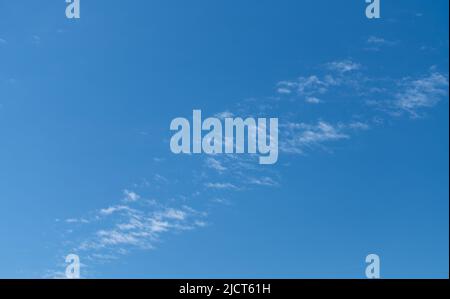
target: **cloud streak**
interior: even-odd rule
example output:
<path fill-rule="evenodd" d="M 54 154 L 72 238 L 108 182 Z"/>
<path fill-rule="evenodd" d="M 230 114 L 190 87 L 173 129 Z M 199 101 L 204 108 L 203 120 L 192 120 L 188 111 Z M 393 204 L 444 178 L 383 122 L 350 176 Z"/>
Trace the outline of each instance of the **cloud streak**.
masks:
<path fill-rule="evenodd" d="M 385 115 L 397 117 L 403 115 L 413 118 L 419 117 L 424 109 L 434 107 L 448 95 L 448 75 L 432 70 L 415 78 L 407 77 L 398 79 L 386 78 L 373 78 L 365 74 L 365 68 L 362 64 L 346 59 L 322 64 L 319 73 L 302 75 L 296 79 L 280 81 L 276 85 L 276 95 L 262 99 L 248 99 L 240 102 L 228 110 L 215 114 L 220 118 L 251 115 L 273 116 L 280 118 L 279 152 L 288 155 L 304 155 L 318 149 L 326 149 L 333 144 L 351 139 L 354 134 L 368 130 L 379 124 Z M 198 168 L 189 173 L 167 175 L 153 173 L 150 180 L 136 186 L 152 188 L 165 196 L 163 201 L 146 198 L 145 194 L 138 190 L 124 189 L 120 203 L 110 205 L 95 211 L 89 217 L 71 218 L 63 222 L 73 230 L 83 225 L 83 229 L 70 245 L 73 250 L 83 253 L 93 263 L 112 261 L 137 249 L 154 249 L 164 234 L 189 231 L 207 226 L 205 207 L 209 204 L 223 205 L 228 204 L 233 196 L 257 188 L 278 188 L 282 182 L 281 167 L 277 166 L 268 168 L 258 167 L 256 155 L 201 156 Z M 332 102 L 328 97 L 338 94 L 344 90 L 349 104 L 344 109 L 351 110 L 351 118 L 337 118 L 330 120 L 319 114 Z M 318 110 L 319 116 L 307 121 L 293 109 L 307 105 L 310 110 Z M 199 212 L 185 203 L 195 198 L 204 200 Z M 386 44 L 385 40 L 373 38 L 370 43 L 379 45 Z M 156 161 L 166 163 L 171 157 L 162 157 Z M 192 181 L 186 182 L 186 177 L 192 177 Z M 188 184 L 178 185 L 179 181 Z M 182 186 L 184 194 L 179 193 Z M 338 103 L 342 106 L 348 103 Z"/>
<path fill-rule="evenodd" d="M 406 78 L 400 81 L 399 84 L 401 91 L 395 93 L 393 105 L 400 110 L 407 112 L 410 116 L 415 118 L 420 116 L 420 111 L 424 108 L 430 108 L 434 106 L 446 96 L 448 95 L 448 90 L 449 84 L 448 77 L 436 72 L 434 72 L 426 76 L 416 79 Z"/>

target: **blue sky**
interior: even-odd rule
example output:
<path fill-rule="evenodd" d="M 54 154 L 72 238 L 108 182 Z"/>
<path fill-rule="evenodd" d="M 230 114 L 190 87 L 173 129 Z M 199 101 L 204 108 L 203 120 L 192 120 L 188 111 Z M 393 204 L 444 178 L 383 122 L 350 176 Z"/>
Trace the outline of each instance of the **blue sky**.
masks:
<path fill-rule="evenodd" d="M 366 19 L 364 0 L 343 4 L 339 1 L 258 0 L 232 1 L 219 0 L 167 1 L 81 1 L 81 20 L 65 19 L 65 1 L 0 1 L 0 278 L 60 277 L 65 270 L 64 257 L 70 253 L 79 254 L 84 278 L 364 278 L 366 255 L 373 253 L 380 255 L 382 278 L 448 278 L 449 204 L 448 1 L 382 0 L 381 20 Z M 191 116 L 193 109 L 201 109 L 206 116 L 277 117 L 280 123 L 280 157 L 276 165 L 262 166 L 251 156 L 173 155 L 169 147 L 171 119 Z"/>

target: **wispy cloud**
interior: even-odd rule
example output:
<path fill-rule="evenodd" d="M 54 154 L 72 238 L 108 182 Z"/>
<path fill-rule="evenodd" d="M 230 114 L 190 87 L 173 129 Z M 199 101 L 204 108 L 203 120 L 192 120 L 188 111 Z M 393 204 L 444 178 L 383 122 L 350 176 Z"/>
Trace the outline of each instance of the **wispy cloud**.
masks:
<path fill-rule="evenodd" d="M 436 72 L 430 73 L 430 75 L 416 79 L 406 78 L 400 81 L 399 85 L 402 90 L 395 94 L 394 106 L 403 111 L 406 111 L 412 117 L 416 117 L 420 116 L 420 110 L 423 108 L 429 108 L 434 106 L 444 97 L 448 95 L 448 90 L 449 84 L 448 77 Z"/>
<path fill-rule="evenodd" d="M 250 184 L 261 186 L 275 187 L 280 185 L 279 184 L 279 183 L 269 177 L 264 177 L 260 178 L 254 178 L 250 179 Z"/>
<path fill-rule="evenodd" d="M 353 135 L 370 129 L 381 123 L 380 113 L 389 115 L 393 112 L 406 114 L 412 117 L 417 117 L 421 109 L 433 107 L 448 94 L 448 75 L 442 74 L 434 70 L 416 78 L 372 78 L 364 73 L 367 67 L 348 59 L 320 65 L 320 71 L 314 74 L 304 74 L 296 79 L 277 82 L 277 96 L 260 99 L 246 99 L 227 110 L 216 114 L 220 118 L 258 114 L 267 117 L 268 113 L 281 119 L 279 141 L 280 153 L 289 154 L 304 154 L 317 149 L 326 149 L 334 143 L 349 140 Z M 163 234 L 192 230 L 206 226 L 207 213 L 198 211 L 185 204 L 192 198 L 198 199 L 202 197 L 215 204 L 230 204 L 233 194 L 240 194 L 258 188 L 279 187 L 283 179 L 278 169 L 257 167 L 257 163 L 253 163 L 257 157 L 250 155 L 213 155 L 202 157 L 198 168 L 191 172 L 192 181 L 187 188 L 192 188 L 182 194 L 171 194 L 173 190 L 178 190 L 177 174 L 163 172 L 150 174 L 150 179 L 123 191 L 123 198 L 119 203 L 94 211 L 90 217 L 73 218 L 60 223 L 76 227 L 83 226 L 83 230 L 72 245 L 74 249 L 88 255 L 93 261 L 100 260 L 111 261 L 136 249 L 151 249 L 156 247 Z M 340 89 L 345 89 L 345 96 L 356 100 L 344 108 L 351 111 L 351 116 L 341 119 L 342 113 L 331 120 L 327 117 L 320 115 L 321 109 L 330 103 L 328 96 L 337 94 Z M 291 106 L 299 97 L 298 103 L 316 104 L 325 103 L 311 109 L 319 111 L 319 116 L 309 120 L 303 119 Z M 163 201 L 146 200 L 146 195 L 139 187 L 152 188 L 166 195 Z M 183 173 L 178 181 L 185 183 L 187 175 Z M 171 160 L 165 157 L 153 161 L 157 162 Z M 380 44 L 384 41 L 374 39 L 371 43 Z"/>
<path fill-rule="evenodd" d="M 132 210 L 129 206 L 121 205 L 116 205 L 118 206 L 113 206 L 101 209 L 99 213 L 100 215 L 104 216 L 108 216 L 118 212 L 122 212 L 124 211 L 128 212 L 132 212 Z"/>
<path fill-rule="evenodd" d="M 291 94 L 293 92 L 291 88 L 289 87 L 293 87 L 287 84 L 287 82 L 280 82 L 279 85 L 281 87 L 278 87 L 277 92 L 280 94 Z"/>
<path fill-rule="evenodd" d="M 89 223 L 89 220 L 82 218 L 70 218 L 65 220 L 66 223 L 80 223 L 85 224 Z"/>
<path fill-rule="evenodd" d="M 391 47 L 396 45 L 400 42 L 396 41 L 391 41 L 381 37 L 373 36 L 371 36 L 367 39 L 366 44 L 367 45 L 365 49 L 365 50 L 372 51 L 379 51 L 384 47 Z"/>
<path fill-rule="evenodd" d="M 374 36 L 370 36 L 367 40 L 368 45 L 369 44 L 376 45 L 395 45 L 397 42 L 390 41 L 385 39 L 381 37 Z"/>
<path fill-rule="evenodd" d="M 328 69 L 342 73 L 345 73 L 360 70 L 362 65 L 351 60 L 343 60 L 341 61 L 335 61 L 327 64 Z"/>
<path fill-rule="evenodd" d="M 205 187 L 212 189 L 216 189 L 223 190 L 225 189 L 230 190 L 239 190 L 239 188 L 233 184 L 229 183 L 205 183 Z"/>
<path fill-rule="evenodd" d="M 367 75 L 362 65 L 351 60 L 338 60 L 326 64 L 321 73 L 307 76 L 302 76 L 297 79 L 277 82 L 277 92 L 282 95 L 296 95 L 309 104 L 315 104 L 324 103 L 321 99 L 325 94 L 329 96 L 332 92 L 334 96 L 345 89 L 346 98 L 354 98 L 359 103 L 364 103 L 368 106 L 374 108 L 373 112 L 382 111 L 395 116 L 406 114 L 414 118 L 420 117 L 423 109 L 433 107 L 448 95 L 448 75 L 437 71 L 435 67 L 431 67 L 429 72 L 417 77 L 394 78 L 386 77 L 372 77 Z M 397 43 L 373 36 L 369 38 L 368 43 L 376 45 L 393 45 Z M 356 111 L 362 106 L 353 105 L 352 109 Z"/>
<path fill-rule="evenodd" d="M 334 86 L 339 84 L 332 76 L 328 75 L 320 78 L 316 75 L 312 75 L 305 77 L 300 77 L 296 80 L 288 81 L 282 81 L 278 83 L 278 93 L 285 94 L 290 94 L 294 92 L 302 96 L 306 96 L 311 97 L 316 94 L 323 94 L 328 91 L 329 87 Z"/>
<path fill-rule="evenodd" d="M 95 220 L 85 223 L 90 223 L 92 229 L 91 233 L 75 240 L 78 245 L 74 245 L 72 251 L 81 253 L 86 256 L 93 257 L 101 255 L 110 255 L 114 256 L 128 252 L 134 248 L 139 249 L 153 249 L 158 242 L 162 233 L 191 230 L 196 228 L 205 226 L 206 222 L 203 219 L 206 214 L 197 211 L 187 206 L 182 206 L 178 208 L 158 206 L 151 210 L 141 208 L 119 205 L 101 209 L 93 218 Z M 67 221 L 68 224 L 78 223 L 78 221 Z M 83 231 L 86 231 L 90 227 L 85 227 Z"/>
<path fill-rule="evenodd" d="M 221 164 L 223 163 L 217 159 L 210 157 L 209 156 L 206 160 L 206 163 L 207 167 L 215 170 L 219 172 L 223 172 L 227 170 L 227 168 Z"/>
<path fill-rule="evenodd" d="M 322 100 L 318 99 L 320 98 L 314 97 L 307 97 L 305 100 L 306 103 L 313 104 L 318 104 L 322 103 Z"/>
<path fill-rule="evenodd" d="M 362 69 L 362 65 L 349 59 L 345 60 L 338 60 L 322 65 L 320 69 L 327 71 L 325 74 L 314 74 L 307 76 L 301 76 L 294 80 L 285 80 L 277 83 L 277 93 L 281 95 L 288 95 L 295 94 L 304 98 L 307 103 L 316 104 L 321 102 L 320 96 L 327 93 L 330 89 L 346 85 L 350 85 L 355 83 L 355 79 L 349 77 Z"/>
<path fill-rule="evenodd" d="M 126 189 L 123 191 L 124 197 L 124 201 L 127 202 L 135 202 L 139 200 L 141 198 L 140 195 L 132 191 Z"/>
<path fill-rule="evenodd" d="M 169 182 L 169 180 L 164 176 L 160 174 L 154 174 L 153 179 L 156 183 L 163 184 L 168 184 Z"/>
<path fill-rule="evenodd" d="M 365 103 L 376 110 L 384 112 L 392 116 L 398 117 L 406 115 L 412 118 L 419 118 L 426 115 L 426 110 L 435 106 L 441 101 L 448 97 L 448 85 L 449 87 L 448 75 L 432 70 L 428 73 L 417 77 L 406 77 L 401 79 L 391 80 L 385 83 L 390 87 L 382 89 L 378 93 L 378 99 L 369 99 Z M 374 93 L 370 96 L 375 97 Z"/>
<path fill-rule="evenodd" d="M 223 119 L 227 118 L 231 118 L 234 117 L 234 114 L 229 111 L 225 111 L 215 114 L 215 117 L 223 120 Z"/>
<path fill-rule="evenodd" d="M 320 120 L 317 124 L 295 123 L 291 122 L 286 124 L 282 124 L 283 132 L 283 137 L 280 143 L 280 149 L 282 152 L 294 154 L 301 154 L 305 153 L 305 150 L 317 146 L 321 145 L 326 142 L 341 140 L 350 138 L 348 134 L 344 133 L 341 126 L 331 124 Z"/>
<path fill-rule="evenodd" d="M 356 121 L 349 123 L 347 126 L 348 128 L 356 130 L 366 130 L 370 129 L 370 125 L 366 123 L 358 121 Z"/>

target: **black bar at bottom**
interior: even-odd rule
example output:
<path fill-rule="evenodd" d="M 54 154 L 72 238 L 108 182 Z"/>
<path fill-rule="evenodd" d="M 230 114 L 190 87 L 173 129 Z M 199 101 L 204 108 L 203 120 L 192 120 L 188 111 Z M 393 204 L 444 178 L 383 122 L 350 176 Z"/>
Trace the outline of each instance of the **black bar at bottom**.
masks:
<path fill-rule="evenodd" d="M 364 298 L 378 296 L 385 296 L 391 291 L 410 293 L 415 295 L 424 294 L 446 294 L 448 290 L 448 280 L 283 280 L 226 280 L 207 279 L 191 280 L 180 280 L 156 279 L 154 280 L 0 280 L 0 296 L 8 292 L 17 293 L 24 291 L 30 291 L 36 295 L 42 292 L 58 295 L 63 299 L 68 295 L 83 298 L 91 293 L 111 294 L 128 299 L 131 294 L 137 294 L 144 298 L 170 298 L 175 297 L 179 298 L 188 297 L 202 298 L 215 297 L 232 297 L 302 298 L 308 294 L 321 295 L 333 295 L 331 296 L 354 294 Z"/>

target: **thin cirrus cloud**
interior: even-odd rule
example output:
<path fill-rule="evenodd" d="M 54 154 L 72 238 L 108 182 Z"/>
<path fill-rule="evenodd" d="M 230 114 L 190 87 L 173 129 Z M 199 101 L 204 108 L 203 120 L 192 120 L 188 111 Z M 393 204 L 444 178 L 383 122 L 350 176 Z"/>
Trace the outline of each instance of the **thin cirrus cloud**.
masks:
<path fill-rule="evenodd" d="M 349 59 L 344 60 L 339 60 L 327 63 L 319 68 L 326 73 L 318 74 L 303 75 L 293 80 L 285 80 L 277 83 L 277 93 L 281 95 L 297 95 L 304 98 L 305 102 L 315 104 L 322 102 L 319 96 L 327 93 L 334 88 L 338 88 L 344 86 L 353 88 L 356 80 L 360 80 L 359 76 L 362 69 L 362 65 Z"/>
<path fill-rule="evenodd" d="M 306 102 L 310 104 L 318 104 L 322 103 L 322 100 L 316 97 L 308 97 L 305 99 L 305 103 Z"/>
<path fill-rule="evenodd" d="M 135 202 L 139 200 L 140 199 L 140 195 L 132 191 L 126 189 L 123 191 L 124 195 L 124 201 L 127 202 Z"/>
<path fill-rule="evenodd" d="M 298 80 L 281 81 L 277 84 L 278 86 L 278 93 L 283 94 L 291 94 L 295 93 L 302 96 L 306 96 L 310 97 L 317 94 L 324 94 L 328 91 L 330 87 L 335 86 L 339 84 L 333 77 L 328 75 L 321 78 L 316 75 L 305 76 L 307 77 L 302 76 L 297 79 Z"/>
<path fill-rule="evenodd" d="M 270 177 L 263 177 L 261 178 L 254 178 L 250 179 L 250 183 L 256 185 L 261 186 L 274 187 L 279 186 L 279 183 L 272 178 Z"/>
<path fill-rule="evenodd" d="M 399 117 L 404 115 L 410 118 L 417 118 L 421 116 L 424 109 L 431 108 L 448 96 L 448 75 L 438 72 L 434 67 L 418 77 L 390 78 L 374 78 L 366 74 L 366 68 L 361 64 L 348 59 L 328 63 L 320 66 L 321 73 L 303 75 L 293 80 L 284 80 L 276 84 L 276 95 L 261 99 L 247 99 L 226 110 L 215 115 L 222 119 L 238 115 L 243 118 L 247 115 L 266 115 L 270 110 L 271 116 L 280 118 L 279 135 L 279 152 L 286 155 L 304 155 L 309 152 L 326 149 L 334 143 L 347 141 L 357 132 L 364 132 L 379 125 L 383 117 Z M 282 185 L 283 167 L 264 168 L 255 163 L 257 156 L 250 155 L 221 155 L 201 156 L 199 168 L 191 171 L 192 181 L 188 190 L 180 189 L 176 182 L 185 181 L 186 174 L 179 174 L 180 178 L 154 173 L 149 181 L 134 185 L 143 188 L 153 188 L 155 192 L 168 192 L 162 200 L 149 199 L 136 191 L 125 189 L 120 203 L 106 207 L 90 213 L 90 217 L 72 218 L 65 221 L 65 225 L 70 226 L 70 239 L 64 243 L 73 251 L 80 253 L 93 265 L 105 262 L 112 262 L 136 249 L 147 250 L 156 248 L 164 234 L 190 231 L 205 227 L 209 222 L 207 208 L 208 204 L 221 205 L 232 202 L 233 194 L 240 192 L 250 192 L 255 188 L 275 188 Z M 329 102 L 328 97 L 339 93 L 344 88 L 346 95 L 363 100 L 351 103 L 351 108 L 359 118 L 340 119 L 332 121 L 320 116 L 314 121 L 305 121 L 302 116 L 291 112 L 291 105 L 312 104 L 321 104 L 316 109 L 326 109 Z M 188 204 L 203 197 L 205 203 L 194 209 Z M 157 158 L 158 164 L 166 163 L 172 156 Z M 75 236 L 78 227 L 84 228 Z M 368 107 L 370 112 L 361 115 Z M 382 40 L 372 41 L 379 44 Z"/>
<path fill-rule="evenodd" d="M 424 108 L 430 108 L 434 106 L 446 96 L 448 95 L 448 89 L 449 85 L 448 76 L 445 76 L 437 72 L 432 72 L 432 73 L 423 77 L 414 79 L 415 78 L 405 78 L 398 83 L 402 90 L 395 94 L 394 106 L 406 112 L 413 117 L 420 117 L 420 110 Z"/>
<path fill-rule="evenodd" d="M 342 73 L 344 73 L 356 71 L 361 69 L 361 64 L 355 62 L 351 60 L 344 60 L 340 61 L 336 61 L 328 63 L 326 66 L 328 69 Z"/>
<path fill-rule="evenodd" d="M 210 183 L 205 183 L 205 187 L 211 189 L 228 190 L 239 190 L 239 188 L 233 184 L 231 183 L 214 183 L 208 182 Z"/>
<path fill-rule="evenodd" d="M 430 72 L 417 77 L 407 77 L 390 81 L 391 88 L 379 89 L 379 99 L 370 99 L 366 101 L 367 106 L 374 108 L 375 110 L 382 111 L 391 116 L 398 117 L 405 115 L 414 119 L 423 117 L 428 109 L 432 108 L 440 102 L 448 97 L 449 78 L 447 74 L 443 74 L 431 68 Z"/>
<path fill-rule="evenodd" d="M 388 40 L 384 38 L 375 36 L 369 36 L 367 40 L 366 41 L 366 46 L 364 49 L 368 51 L 381 51 L 383 47 L 391 47 L 396 45 L 400 42 Z"/>
<path fill-rule="evenodd" d="M 207 167 L 215 170 L 219 172 L 223 172 L 227 170 L 227 169 L 222 163 L 222 162 L 217 159 L 210 157 L 209 156 L 206 160 L 206 163 Z"/>
<path fill-rule="evenodd" d="M 324 97 L 331 93 L 336 94 L 344 88 L 347 96 L 362 99 L 365 107 L 374 108 L 373 112 L 383 111 L 391 116 L 400 116 L 405 114 L 415 119 L 422 115 L 422 110 L 433 107 L 448 96 L 448 74 L 441 73 L 433 67 L 422 75 L 414 77 L 391 78 L 387 77 L 371 77 L 364 72 L 361 64 L 347 60 L 342 60 L 329 63 L 325 65 L 326 73 L 302 76 L 294 80 L 280 81 L 277 85 L 277 93 L 282 96 L 299 97 L 308 103 L 321 103 L 320 97 Z M 361 107 L 355 104 L 353 108 L 356 113 Z"/>
<path fill-rule="evenodd" d="M 341 140 L 351 138 L 348 134 L 344 133 L 342 129 L 338 126 L 334 126 L 324 121 L 320 121 L 316 124 L 297 123 L 291 122 L 282 125 L 283 138 L 280 143 L 280 151 L 285 153 L 294 154 L 304 154 L 309 149 L 320 146 L 327 142 Z"/>
<path fill-rule="evenodd" d="M 173 207 L 169 207 L 159 204 L 140 204 L 133 202 L 128 205 L 117 205 L 104 208 L 95 212 L 84 221 L 77 219 L 67 219 L 65 224 L 72 225 L 77 225 L 82 228 L 83 234 L 77 237 L 74 233 L 70 233 L 70 240 L 65 240 L 71 248 L 65 250 L 67 251 L 79 253 L 94 264 L 101 262 L 106 262 L 100 257 L 104 256 L 115 257 L 106 259 L 109 261 L 115 260 L 119 257 L 127 254 L 134 249 L 153 249 L 160 240 L 161 234 L 179 231 L 187 231 L 206 226 L 207 222 L 205 220 L 206 214 L 198 211 L 186 205 L 183 205 L 177 208 Z"/>

